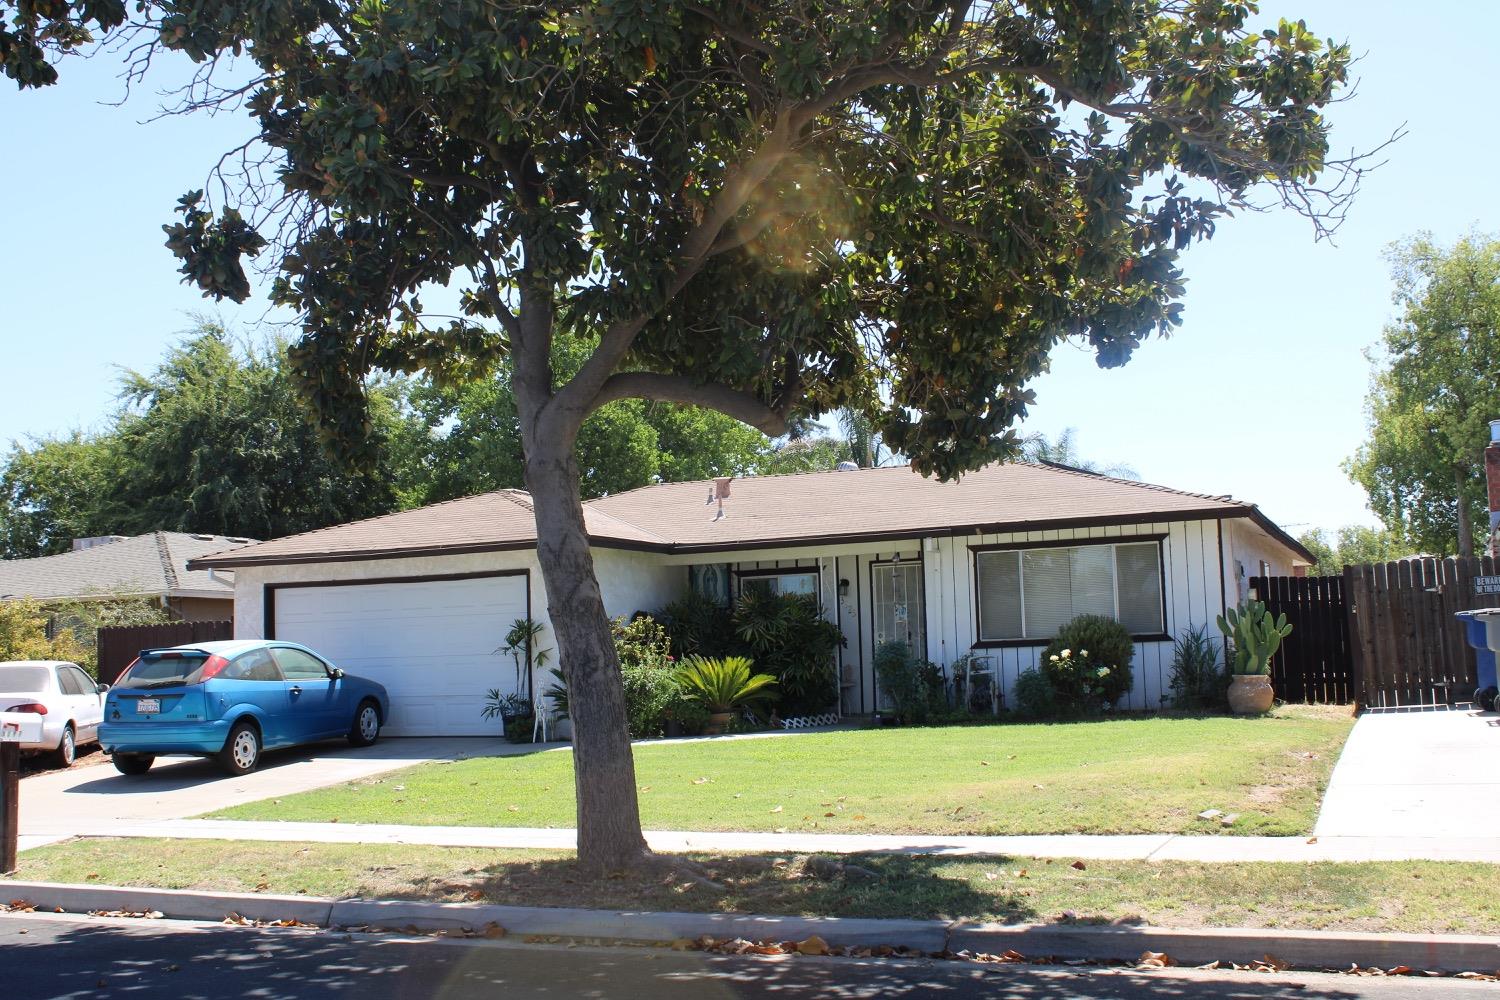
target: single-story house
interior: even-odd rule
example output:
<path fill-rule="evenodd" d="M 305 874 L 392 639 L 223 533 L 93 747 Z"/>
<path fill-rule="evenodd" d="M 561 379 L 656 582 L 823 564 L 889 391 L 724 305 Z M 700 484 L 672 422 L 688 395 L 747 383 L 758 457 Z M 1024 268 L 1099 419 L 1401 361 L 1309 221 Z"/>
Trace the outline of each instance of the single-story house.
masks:
<path fill-rule="evenodd" d="M 844 714 L 871 713 L 880 703 L 871 661 L 878 643 L 900 639 L 945 668 L 971 650 L 997 672 L 1006 695 L 1062 622 L 1084 612 L 1110 614 L 1129 625 L 1138 643 L 1128 708 L 1158 708 L 1169 685 L 1171 638 L 1188 625 L 1207 624 L 1246 595 L 1250 575 L 1289 575 L 1315 558 L 1252 504 L 1043 464 L 992 464 L 948 484 L 924 477 L 906 467 L 824 472 L 648 486 L 583 504 L 606 610 L 612 617 L 659 609 L 692 588 L 724 599 L 750 588 L 812 594 L 847 639 L 837 661 Z M 300 641 L 322 651 L 344 669 L 381 680 L 392 692 L 391 734 L 493 734 L 500 725 L 479 715 L 486 690 L 514 691 L 514 666 L 498 649 L 515 618 L 547 619 L 547 604 L 536 555 L 535 523 L 528 493 L 504 490 L 261 543 L 195 560 L 193 566 L 235 572 L 235 635 Z"/>
<path fill-rule="evenodd" d="M 70 552 L 41 557 L 0 561 L 0 600 L 33 599 L 42 602 L 131 598 L 156 601 L 181 620 L 220 621 L 232 619 L 234 607 L 234 575 L 202 568 L 188 569 L 188 563 L 196 558 L 250 544 L 252 539 L 219 535 L 158 531 L 131 537 L 114 535 L 74 540 Z"/>

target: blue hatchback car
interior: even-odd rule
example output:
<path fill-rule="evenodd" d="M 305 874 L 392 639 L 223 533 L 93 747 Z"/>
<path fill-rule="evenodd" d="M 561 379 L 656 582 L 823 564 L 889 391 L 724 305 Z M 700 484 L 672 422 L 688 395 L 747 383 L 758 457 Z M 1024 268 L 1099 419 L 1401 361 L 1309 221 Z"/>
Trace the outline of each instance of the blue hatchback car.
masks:
<path fill-rule="evenodd" d="M 374 744 L 389 708 L 388 694 L 381 684 L 345 673 L 303 645 L 269 640 L 233 640 L 142 651 L 108 692 L 98 741 L 122 774 L 141 775 L 148 771 L 157 755 L 188 754 L 214 758 L 231 775 L 245 774 L 257 768 L 263 750 L 344 737 L 355 747 Z"/>

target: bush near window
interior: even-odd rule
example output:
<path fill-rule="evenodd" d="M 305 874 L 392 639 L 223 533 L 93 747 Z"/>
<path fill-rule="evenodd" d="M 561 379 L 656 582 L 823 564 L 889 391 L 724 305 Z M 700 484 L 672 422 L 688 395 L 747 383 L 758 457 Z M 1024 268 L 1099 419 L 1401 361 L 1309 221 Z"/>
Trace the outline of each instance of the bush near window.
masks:
<path fill-rule="evenodd" d="M 837 679 L 833 661 L 836 650 L 845 643 L 841 631 L 821 616 L 815 597 L 798 594 L 773 595 L 753 592 L 741 595 L 731 608 L 691 592 L 657 613 L 671 639 L 672 649 L 684 656 L 699 655 L 710 657 L 743 656 L 754 661 L 756 668 L 775 677 L 780 696 L 777 713 L 786 718 L 825 712 L 838 701 Z"/>
<path fill-rule="evenodd" d="M 1026 719 L 1044 719 L 1056 717 L 1059 713 L 1058 699 L 1051 682 L 1043 672 L 1034 668 L 1028 668 L 1020 673 L 1015 684 L 1014 693 L 1017 714 Z"/>
<path fill-rule="evenodd" d="M 1173 707 L 1188 710 L 1216 710 L 1227 707 L 1227 694 L 1230 676 L 1221 657 L 1221 646 L 1212 636 L 1206 625 L 1184 628 L 1174 640 L 1170 686 Z"/>
<path fill-rule="evenodd" d="M 1111 707 L 1131 689 L 1133 681 L 1131 666 L 1134 654 L 1134 645 L 1125 626 L 1111 618 L 1097 615 L 1081 615 L 1064 624 L 1043 653 L 1041 668 L 1056 694 L 1059 708 L 1065 711 L 1090 713 Z"/>

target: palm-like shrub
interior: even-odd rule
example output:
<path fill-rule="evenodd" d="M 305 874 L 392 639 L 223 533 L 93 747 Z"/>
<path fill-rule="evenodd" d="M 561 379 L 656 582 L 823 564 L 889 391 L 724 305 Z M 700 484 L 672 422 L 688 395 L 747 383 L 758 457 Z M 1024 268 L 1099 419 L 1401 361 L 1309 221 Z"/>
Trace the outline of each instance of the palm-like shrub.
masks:
<path fill-rule="evenodd" d="M 677 681 L 684 696 L 716 714 L 733 712 L 743 708 L 756 708 L 776 697 L 776 680 L 770 674 L 751 674 L 752 661 L 744 657 L 712 658 L 694 655 L 685 659 L 677 672 Z"/>

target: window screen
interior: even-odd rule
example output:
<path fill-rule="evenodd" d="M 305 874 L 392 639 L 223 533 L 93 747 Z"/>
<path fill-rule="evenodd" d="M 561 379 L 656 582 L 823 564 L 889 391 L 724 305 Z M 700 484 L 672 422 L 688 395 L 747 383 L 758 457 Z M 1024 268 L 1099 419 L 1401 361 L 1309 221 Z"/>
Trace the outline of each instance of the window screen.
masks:
<path fill-rule="evenodd" d="M 1160 547 L 1157 541 L 979 552 L 975 555 L 978 607 L 978 631 L 980 641 L 1051 638 L 1063 624 L 1080 615 L 1093 614 L 1116 618 L 1136 635 L 1161 633 L 1164 629 Z"/>
<path fill-rule="evenodd" d="M 1160 633 L 1164 630 L 1160 559 L 1160 546 L 1155 543 L 1115 545 L 1119 584 L 1119 606 L 1118 619 L 1134 634 Z"/>
<path fill-rule="evenodd" d="M 976 556 L 981 639 L 1016 638 L 1022 636 L 1022 613 L 1020 597 L 1020 553 L 1015 551 L 980 552 Z"/>

